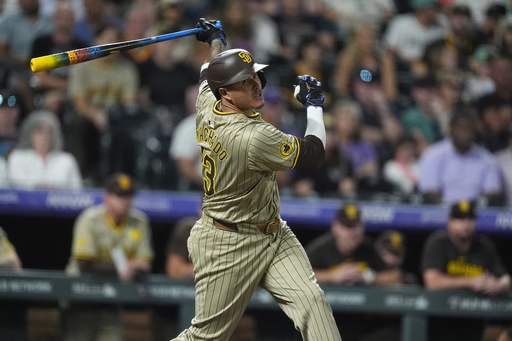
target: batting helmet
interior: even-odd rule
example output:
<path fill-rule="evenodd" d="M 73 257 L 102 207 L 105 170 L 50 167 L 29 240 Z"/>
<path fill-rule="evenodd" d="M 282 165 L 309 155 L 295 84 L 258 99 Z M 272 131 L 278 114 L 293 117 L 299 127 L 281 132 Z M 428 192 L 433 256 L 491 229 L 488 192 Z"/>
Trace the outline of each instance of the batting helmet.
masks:
<path fill-rule="evenodd" d="M 218 91 L 219 88 L 228 85 L 233 84 L 251 77 L 256 72 L 262 84 L 262 88 L 264 88 L 266 84 L 266 79 L 263 73 L 262 69 L 269 65 L 255 63 L 250 53 L 243 49 L 231 49 L 222 52 L 217 55 L 211 60 L 207 69 L 207 81 L 209 86 L 217 99 L 220 99 L 221 97 Z"/>

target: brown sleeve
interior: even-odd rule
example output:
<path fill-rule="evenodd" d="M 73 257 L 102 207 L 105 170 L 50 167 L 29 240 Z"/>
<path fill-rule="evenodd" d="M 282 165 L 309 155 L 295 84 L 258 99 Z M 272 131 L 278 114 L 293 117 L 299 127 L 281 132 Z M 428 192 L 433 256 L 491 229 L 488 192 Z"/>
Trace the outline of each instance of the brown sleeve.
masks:
<path fill-rule="evenodd" d="M 298 169 L 307 169 L 312 170 L 316 169 L 320 167 L 324 161 L 325 154 L 325 150 L 322 141 L 317 137 L 313 135 L 307 135 L 304 139 L 298 138 L 300 147 L 300 151 L 297 160 L 295 168 Z"/>

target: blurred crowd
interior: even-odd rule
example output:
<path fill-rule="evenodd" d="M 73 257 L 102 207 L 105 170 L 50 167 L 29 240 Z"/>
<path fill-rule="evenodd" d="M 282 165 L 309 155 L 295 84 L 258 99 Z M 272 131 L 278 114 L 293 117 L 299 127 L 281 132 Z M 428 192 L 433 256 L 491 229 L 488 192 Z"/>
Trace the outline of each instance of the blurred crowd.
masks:
<path fill-rule="evenodd" d="M 421 203 L 453 203 L 462 200 L 477 200 L 481 205 L 504 206 L 512 205 L 512 2 L 507 0 L 276 0 L 108 0 L 2 0 L 0 16 L 0 185 L 30 188 L 78 188 L 102 186 L 106 175 L 120 170 L 135 177 L 143 189 L 157 190 L 202 191 L 199 151 L 195 141 L 195 99 L 197 94 L 199 70 L 209 48 L 191 36 L 154 44 L 85 63 L 34 73 L 29 66 L 31 58 L 84 47 L 137 39 L 193 28 L 199 17 L 220 20 L 228 39 L 228 47 L 249 49 L 258 63 L 270 64 L 265 70 L 267 81 L 262 117 L 283 131 L 300 135 L 305 131 L 306 118 L 300 104 L 293 99 L 293 85 L 297 76 L 306 73 L 321 81 L 326 96 L 324 112 L 327 133 L 326 160 L 316 172 L 280 172 L 278 179 L 283 196 L 304 197 L 327 197 Z"/>

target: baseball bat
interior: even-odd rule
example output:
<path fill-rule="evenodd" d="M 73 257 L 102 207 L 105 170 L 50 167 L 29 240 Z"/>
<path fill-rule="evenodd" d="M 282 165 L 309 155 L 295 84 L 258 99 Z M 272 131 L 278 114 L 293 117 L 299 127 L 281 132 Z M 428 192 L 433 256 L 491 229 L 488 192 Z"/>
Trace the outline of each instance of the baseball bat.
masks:
<path fill-rule="evenodd" d="M 31 69 L 34 73 L 62 67 L 79 63 L 81 63 L 100 58 L 124 51 L 152 44 L 186 36 L 195 35 L 203 29 L 199 27 L 197 28 L 150 37 L 128 41 L 114 43 L 95 46 L 72 50 L 34 58 L 31 59 L 30 64 Z M 214 25 L 221 29 L 223 28 L 219 20 Z"/>

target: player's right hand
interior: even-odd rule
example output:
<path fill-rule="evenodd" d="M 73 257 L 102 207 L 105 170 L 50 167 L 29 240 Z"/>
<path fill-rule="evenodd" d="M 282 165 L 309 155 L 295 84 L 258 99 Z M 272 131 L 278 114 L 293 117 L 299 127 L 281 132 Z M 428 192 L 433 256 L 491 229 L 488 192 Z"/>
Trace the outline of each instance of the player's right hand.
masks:
<path fill-rule="evenodd" d="M 200 18 L 198 22 L 195 27 L 198 28 L 203 28 L 200 32 L 196 34 L 196 40 L 203 42 L 208 42 L 210 46 L 212 42 L 217 39 L 221 39 L 225 47 L 227 45 L 226 40 L 226 36 L 223 30 L 219 28 L 215 25 L 217 21 L 215 20 L 205 20 L 204 18 Z"/>
<path fill-rule="evenodd" d="M 322 90 L 321 82 L 317 81 L 315 78 L 308 75 L 297 76 L 297 83 L 299 84 L 294 85 L 294 97 L 301 103 L 307 107 L 311 106 L 317 106 L 324 107 L 324 97 Z"/>

